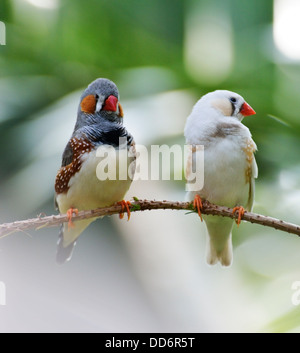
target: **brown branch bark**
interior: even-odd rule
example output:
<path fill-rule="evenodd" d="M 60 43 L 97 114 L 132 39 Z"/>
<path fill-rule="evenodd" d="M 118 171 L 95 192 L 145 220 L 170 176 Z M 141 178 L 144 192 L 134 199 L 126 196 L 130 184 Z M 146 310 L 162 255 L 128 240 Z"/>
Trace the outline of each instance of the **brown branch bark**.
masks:
<path fill-rule="evenodd" d="M 15 232 L 26 231 L 32 229 L 38 230 L 45 227 L 54 227 L 68 221 L 67 215 L 54 215 L 50 216 L 41 216 L 37 218 L 3 224 L 0 225 L 0 238 Z M 192 204 L 188 202 L 156 201 L 154 200 L 136 200 L 132 202 L 131 211 L 132 212 L 151 210 L 182 210 L 194 212 Z M 245 212 L 242 220 L 249 222 L 258 224 L 300 236 L 300 226 L 277 219 L 262 215 L 249 212 Z M 122 211 L 122 206 L 118 205 L 115 205 L 110 207 L 86 211 L 82 211 L 73 217 L 73 221 L 97 217 L 109 216 L 115 214 L 120 214 Z M 203 204 L 202 213 L 208 215 L 222 216 L 225 217 L 236 218 L 237 215 L 233 213 L 232 209 L 211 204 L 206 201 Z"/>

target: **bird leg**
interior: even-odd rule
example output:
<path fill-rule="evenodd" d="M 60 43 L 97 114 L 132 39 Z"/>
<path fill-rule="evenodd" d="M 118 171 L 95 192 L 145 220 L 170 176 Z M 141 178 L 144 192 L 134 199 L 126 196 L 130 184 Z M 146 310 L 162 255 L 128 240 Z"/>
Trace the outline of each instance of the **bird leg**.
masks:
<path fill-rule="evenodd" d="M 72 221 L 73 214 L 78 215 L 78 209 L 76 209 L 70 208 L 67 212 L 67 216 L 69 221 L 68 224 L 68 229 L 73 228 L 74 228 L 74 223 Z"/>
<path fill-rule="evenodd" d="M 238 207 L 234 207 L 232 213 L 233 214 L 235 215 L 236 212 L 238 212 L 238 217 L 239 218 L 235 219 L 237 225 L 239 226 L 241 222 L 242 218 L 244 215 L 246 211 L 245 210 L 242 206 L 236 206 Z"/>
<path fill-rule="evenodd" d="M 124 212 L 126 211 L 128 218 L 128 222 L 130 219 L 131 215 L 130 206 L 132 206 L 132 204 L 128 201 L 123 200 L 117 203 L 117 204 L 121 206 L 122 206 L 122 210 L 119 216 L 120 219 L 123 219 L 124 217 Z"/>
<path fill-rule="evenodd" d="M 202 223 L 203 221 L 202 215 L 201 211 L 203 207 L 202 201 L 199 195 L 197 194 L 194 199 L 194 201 L 193 205 L 196 210 L 197 211 L 199 216 L 201 220 Z"/>

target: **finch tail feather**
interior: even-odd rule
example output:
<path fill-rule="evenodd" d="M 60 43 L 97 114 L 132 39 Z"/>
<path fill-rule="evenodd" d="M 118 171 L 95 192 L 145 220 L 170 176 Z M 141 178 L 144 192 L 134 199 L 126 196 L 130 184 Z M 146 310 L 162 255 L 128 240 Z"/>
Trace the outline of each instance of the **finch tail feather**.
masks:
<path fill-rule="evenodd" d="M 66 223 L 61 226 L 57 247 L 56 262 L 59 264 L 63 264 L 67 262 L 71 259 L 74 248 L 76 244 L 76 240 L 80 235 L 96 218 L 92 218 L 94 219 L 90 219 L 79 221 L 74 222 L 73 227 L 71 227 Z"/>
<path fill-rule="evenodd" d="M 211 216 L 206 216 L 205 220 L 208 232 L 207 253 L 206 257 L 207 259 L 207 264 L 214 265 L 220 262 L 222 266 L 229 267 L 232 263 L 233 256 L 232 243 L 232 235 L 233 221 L 230 219 L 223 219 L 219 217 Z"/>
<path fill-rule="evenodd" d="M 60 230 L 59 237 L 57 244 L 56 262 L 61 265 L 67 262 L 71 259 L 76 242 L 72 242 L 69 246 L 65 247 L 63 245 L 64 240 L 63 233 L 64 226 L 62 225 Z"/>

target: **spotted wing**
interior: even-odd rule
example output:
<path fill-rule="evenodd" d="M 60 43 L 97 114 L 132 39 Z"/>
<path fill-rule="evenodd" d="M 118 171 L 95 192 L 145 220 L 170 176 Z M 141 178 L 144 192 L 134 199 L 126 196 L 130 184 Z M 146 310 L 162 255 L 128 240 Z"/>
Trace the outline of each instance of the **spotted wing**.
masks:
<path fill-rule="evenodd" d="M 83 138 L 77 138 L 73 137 L 69 142 L 65 150 L 63 157 L 62 166 L 58 173 L 56 177 L 55 186 L 55 190 L 57 194 L 64 193 L 69 190 L 69 182 L 72 177 L 80 170 L 82 165 L 82 161 L 81 156 L 86 153 L 88 153 L 94 149 L 94 145 L 89 141 Z"/>

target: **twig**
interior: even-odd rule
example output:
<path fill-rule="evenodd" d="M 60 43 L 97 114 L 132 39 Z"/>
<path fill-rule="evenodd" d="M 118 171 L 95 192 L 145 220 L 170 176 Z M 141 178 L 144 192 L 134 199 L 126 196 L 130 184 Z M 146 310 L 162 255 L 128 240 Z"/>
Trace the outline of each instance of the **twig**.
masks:
<path fill-rule="evenodd" d="M 51 215 L 53 216 L 40 217 L 11 223 L 1 224 L 0 227 L 0 237 L 2 237 L 18 231 L 25 231 L 31 229 L 38 229 L 58 226 L 63 223 L 68 221 L 67 215 Z M 187 202 L 158 201 L 152 200 L 141 200 L 135 199 L 130 208 L 132 212 L 151 210 L 182 210 L 194 212 L 195 211 L 191 203 Z M 245 212 L 242 220 L 258 224 L 300 236 L 300 226 L 262 215 L 249 212 Z M 122 205 L 115 205 L 110 207 L 86 211 L 82 211 L 75 215 L 72 220 L 75 221 L 84 219 L 114 215 L 122 212 Z M 225 217 L 236 218 L 236 214 L 234 214 L 232 209 L 211 204 L 204 200 L 202 213 L 208 215 L 222 216 Z"/>

